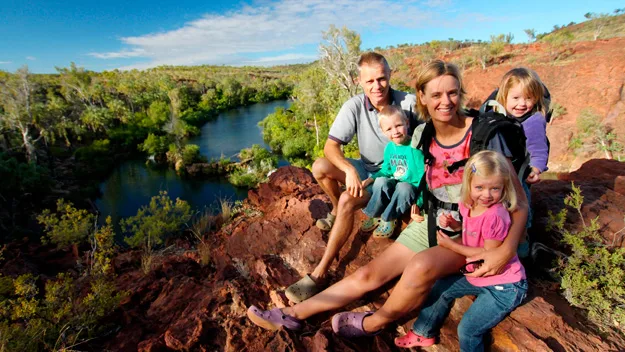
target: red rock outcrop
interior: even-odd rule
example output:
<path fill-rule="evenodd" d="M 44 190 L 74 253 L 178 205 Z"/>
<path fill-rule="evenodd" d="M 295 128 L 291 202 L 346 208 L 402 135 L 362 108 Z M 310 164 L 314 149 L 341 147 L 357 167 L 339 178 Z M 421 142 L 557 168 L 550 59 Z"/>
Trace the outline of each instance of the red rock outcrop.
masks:
<path fill-rule="evenodd" d="M 328 200 L 307 170 L 294 167 L 283 167 L 271 176 L 269 182 L 250 192 L 246 205 L 248 215 L 235 217 L 213 236 L 212 266 L 203 268 L 196 262 L 196 254 L 189 251 L 162 256 L 148 276 L 128 264 L 136 254 L 126 253 L 115 261 L 119 287 L 130 292 L 119 311 L 122 328 L 107 344 L 107 349 L 119 351 L 197 351 L 394 351 L 393 338 L 412 323 L 408 319 L 388 328 L 378 336 L 351 341 L 339 338 L 332 332 L 329 320 L 333 312 L 318 315 L 307 321 L 308 327 L 302 332 L 280 331 L 272 332 L 255 327 L 245 316 L 246 307 L 254 303 L 264 307 L 281 306 L 287 303 L 282 293 L 284 288 L 312 269 L 323 252 L 327 236 L 314 226 L 315 220 L 328 212 Z M 528 300 L 492 331 L 489 345 L 492 351 L 610 351 L 625 350 L 625 337 L 615 333 L 598 333 L 579 311 L 570 307 L 557 291 L 557 283 L 531 278 Z M 543 224 L 547 208 L 557 212 L 573 180 L 581 186 L 587 201 L 583 211 L 590 216 L 599 215 L 607 223 L 606 236 L 610 240 L 609 231 L 623 225 L 625 163 L 594 159 L 573 174 L 561 176 L 561 180 L 544 181 L 533 188 L 537 225 Z M 332 281 L 348 275 L 382 251 L 392 240 L 377 240 L 355 228 L 331 273 Z M 441 342 L 428 350 L 458 351 L 456 326 L 472 300 L 466 297 L 457 301 L 441 332 Z M 382 290 L 350 305 L 347 309 L 375 309 L 389 293 Z M 356 219 L 357 226 L 363 217 L 359 214 Z"/>

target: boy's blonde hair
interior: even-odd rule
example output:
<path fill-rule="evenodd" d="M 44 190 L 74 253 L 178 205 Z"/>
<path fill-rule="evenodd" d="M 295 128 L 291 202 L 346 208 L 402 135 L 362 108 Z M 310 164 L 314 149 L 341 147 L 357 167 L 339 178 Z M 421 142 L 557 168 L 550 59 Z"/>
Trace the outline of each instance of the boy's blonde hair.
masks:
<path fill-rule="evenodd" d="M 394 105 L 386 105 L 378 114 L 378 122 L 381 128 L 381 121 L 388 118 L 392 116 L 397 116 L 401 117 L 406 126 L 409 126 L 409 121 L 407 116 L 402 108 Z"/>
<path fill-rule="evenodd" d="M 508 94 L 510 90 L 518 85 L 521 85 L 524 94 L 536 101 L 535 105 L 532 112 L 540 111 L 545 117 L 547 113 L 547 103 L 544 97 L 545 93 L 544 85 L 538 76 L 533 70 L 523 67 L 518 67 L 507 72 L 503 77 L 500 83 L 496 101 L 503 105 L 505 107 Z"/>
<path fill-rule="evenodd" d="M 462 182 L 461 197 L 461 201 L 468 207 L 473 206 L 473 201 L 470 196 L 471 190 L 471 182 L 475 174 L 481 177 L 501 176 L 504 181 L 501 200 L 500 201 L 508 211 L 513 211 L 517 206 L 517 198 L 512 177 L 517 177 L 515 172 L 511 172 L 508 161 L 501 153 L 485 150 L 476 154 L 469 159 L 465 166 Z"/>
<path fill-rule="evenodd" d="M 463 87 L 461 73 L 457 66 L 439 59 L 440 60 L 435 60 L 426 65 L 420 72 L 415 83 L 415 91 L 417 99 L 416 108 L 419 113 L 421 119 L 427 122 L 429 122 L 431 118 L 427 109 L 427 106 L 421 101 L 419 93 L 425 93 L 425 86 L 431 81 L 439 77 L 447 75 L 454 77 L 458 81 L 459 87 L 459 100 L 458 104 L 460 108 L 463 104 L 465 92 Z"/>

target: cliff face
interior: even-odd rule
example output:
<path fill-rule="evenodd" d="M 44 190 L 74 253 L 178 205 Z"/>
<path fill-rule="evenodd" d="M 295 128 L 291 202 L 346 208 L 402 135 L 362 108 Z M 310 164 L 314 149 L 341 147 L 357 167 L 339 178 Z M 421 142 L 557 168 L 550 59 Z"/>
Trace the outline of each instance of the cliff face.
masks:
<path fill-rule="evenodd" d="M 328 237 L 314 226 L 315 220 L 328 212 L 328 200 L 307 170 L 294 167 L 283 167 L 271 176 L 269 182 L 250 192 L 246 205 L 247 211 L 226 224 L 212 238 L 212 266 L 201 268 L 196 251 L 186 250 L 160 258 L 153 271 L 144 276 L 137 268 L 138 253 L 130 252 L 119 256 L 115 262 L 119 288 L 129 291 L 129 295 L 115 318 L 122 326 L 121 330 L 109 340 L 107 349 L 123 351 L 192 350 L 209 351 L 394 351 L 393 338 L 412 323 L 409 317 L 374 337 L 351 341 L 342 339 L 333 334 L 329 320 L 333 312 L 325 313 L 308 320 L 304 332 L 279 331 L 270 333 L 255 326 L 245 316 L 247 306 L 255 304 L 265 307 L 282 306 L 287 303 L 282 291 L 302 275 L 311 271 L 324 249 Z M 557 283 L 540 279 L 537 274 L 530 274 L 530 292 L 526 301 L 492 331 L 491 351 L 566 351 L 625 350 L 625 339 L 619 334 L 599 334 L 578 310 L 571 308 L 559 294 Z M 544 228 L 547 210 L 558 211 L 563 205 L 562 200 L 569 191 L 571 179 L 580 185 L 586 199 L 584 214 L 599 217 L 606 226 L 603 233 L 609 241 L 613 233 L 623 226 L 623 212 L 625 201 L 625 164 L 606 160 L 591 160 L 575 173 L 561 176 L 561 180 L 544 181 L 533 188 L 536 228 Z M 369 234 L 357 230 L 363 218 L 359 213 L 356 219 L 356 226 L 331 273 L 333 282 L 351 273 L 374 257 L 388 246 L 393 240 L 371 238 Z M 441 342 L 434 349 L 438 351 L 454 351 L 458 349 L 456 326 L 471 302 L 469 297 L 457 300 L 441 332 Z M 370 294 L 346 308 L 354 310 L 373 310 L 383 302 L 393 285 Z M 536 232 L 539 241 L 552 245 L 558 242 L 543 230 Z M 539 266 L 529 271 L 540 273 Z"/>

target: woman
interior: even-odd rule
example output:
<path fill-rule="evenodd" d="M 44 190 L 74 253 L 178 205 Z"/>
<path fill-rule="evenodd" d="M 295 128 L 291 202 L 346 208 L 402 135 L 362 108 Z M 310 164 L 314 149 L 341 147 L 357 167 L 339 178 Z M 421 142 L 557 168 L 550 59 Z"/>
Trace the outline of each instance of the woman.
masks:
<path fill-rule="evenodd" d="M 248 310 L 248 316 L 256 325 L 273 330 L 283 326 L 289 329 L 300 329 L 303 325 L 303 320 L 315 314 L 342 307 L 400 275 L 400 279 L 385 304 L 376 312 L 345 312 L 334 315 L 332 325 L 335 332 L 345 337 L 369 336 L 380 332 L 385 326 L 411 311 L 420 307 L 436 280 L 458 271 L 467 261 L 484 260 L 483 264 L 469 276 L 477 277 L 497 274 L 516 253 L 518 242 L 524 229 L 527 212 L 527 204 L 525 194 L 518 179 L 514 178 L 519 207 L 511 214 L 512 224 L 507 238 L 500 247 L 486 251 L 478 256 L 466 258 L 448 249 L 438 246 L 429 248 L 427 222 L 412 222 L 384 252 L 365 266 L 311 298 L 294 306 L 281 309 L 277 308 L 264 311 L 252 305 Z M 428 188 L 435 196 L 444 201 L 458 203 L 460 186 L 463 172 L 462 167 L 450 173 L 447 169 L 448 162 L 468 157 L 472 118 L 463 115 L 461 108 L 464 94 L 460 73 L 455 65 L 438 60 L 427 65 L 420 74 L 416 82 L 417 108 L 424 120 L 433 124 L 435 136 L 430 144 L 430 150 L 436 161 L 426 171 Z M 504 140 L 496 137 L 488 148 L 509 156 Z"/>

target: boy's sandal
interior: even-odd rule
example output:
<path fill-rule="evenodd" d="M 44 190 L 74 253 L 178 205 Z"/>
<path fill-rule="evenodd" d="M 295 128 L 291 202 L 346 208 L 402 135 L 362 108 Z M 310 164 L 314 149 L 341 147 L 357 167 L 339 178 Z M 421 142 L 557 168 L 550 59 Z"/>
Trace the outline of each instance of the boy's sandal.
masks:
<path fill-rule="evenodd" d="M 330 231 L 335 221 L 336 217 L 336 216 L 331 213 L 328 213 L 326 217 L 321 219 L 316 220 L 316 225 L 320 230 L 325 231 Z"/>
<path fill-rule="evenodd" d="M 253 305 L 248 308 L 247 313 L 248 318 L 256 325 L 265 329 L 272 330 L 276 330 L 283 326 L 287 329 L 292 330 L 301 330 L 303 327 L 303 322 L 299 319 L 290 316 L 283 313 L 280 308 L 276 308 L 269 310 L 263 310 Z"/>
<path fill-rule="evenodd" d="M 372 217 L 368 217 L 362 224 L 360 228 L 360 230 L 364 232 L 368 232 L 373 230 L 379 226 L 382 221 L 379 217 L 374 218 Z"/>
<path fill-rule="evenodd" d="M 390 238 L 393 233 L 395 228 L 396 222 L 396 220 L 391 220 L 387 222 L 388 221 L 381 220 L 380 224 L 373 233 L 371 237 L 378 238 Z"/>
<path fill-rule="evenodd" d="M 353 338 L 370 336 L 374 336 L 380 333 L 382 330 L 371 333 L 366 332 L 363 327 L 363 321 L 365 317 L 373 314 L 372 310 L 367 312 L 344 312 L 334 315 L 332 319 L 332 327 L 334 332 L 340 336 L 347 338 Z"/>
<path fill-rule="evenodd" d="M 411 330 L 406 335 L 399 337 L 394 340 L 396 346 L 405 348 L 418 347 L 416 346 L 422 347 L 426 347 L 431 346 L 435 344 L 436 338 L 427 338 L 416 334 Z"/>
<path fill-rule="evenodd" d="M 308 273 L 303 278 L 288 287 L 285 292 L 286 297 L 293 303 L 299 303 L 315 295 L 320 290 L 316 283 Z"/>

